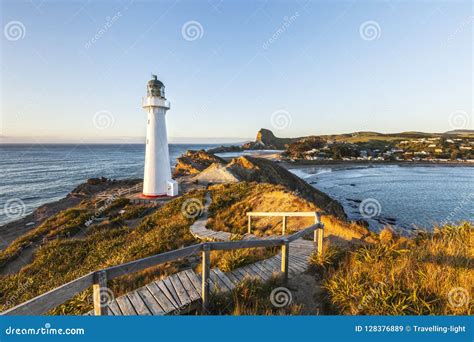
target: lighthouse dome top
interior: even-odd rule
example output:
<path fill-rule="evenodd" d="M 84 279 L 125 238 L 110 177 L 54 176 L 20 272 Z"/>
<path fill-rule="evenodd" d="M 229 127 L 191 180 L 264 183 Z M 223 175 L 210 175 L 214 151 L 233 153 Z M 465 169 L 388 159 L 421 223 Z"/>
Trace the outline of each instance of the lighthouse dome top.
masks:
<path fill-rule="evenodd" d="M 155 96 L 165 98 L 165 87 L 163 83 L 159 80 L 158 80 L 156 75 L 152 75 L 152 79 L 147 83 L 147 96 Z"/>

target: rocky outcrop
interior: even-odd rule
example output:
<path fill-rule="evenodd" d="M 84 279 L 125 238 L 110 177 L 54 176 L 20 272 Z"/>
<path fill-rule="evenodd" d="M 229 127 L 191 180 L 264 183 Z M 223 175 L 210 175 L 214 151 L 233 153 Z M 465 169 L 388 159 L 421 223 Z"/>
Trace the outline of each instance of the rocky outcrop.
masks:
<path fill-rule="evenodd" d="M 203 150 L 197 151 L 188 150 L 187 152 L 177 159 L 177 163 L 173 173 L 173 177 L 177 177 L 196 174 L 204 170 L 214 163 L 222 165 L 226 164 L 225 160 Z"/>
<path fill-rule="evenodd" d="M 244 144 L 242 147 L 245 150 L 282 150 L 286 149 L 288 145 L 295 141 L 299 140 L 301 138 L 279 138 L 275 136 L 271 130 L 265 129 L 263 128 L 258 131 L 257 136 L 255 141 Z"/>
<path fill-rule="evenodd" d="M 276 163 L 266 159 L 247 156 L 243 156 L 233 159 L 228 163 L 223 159 L 204 151 L 187 151 L 182 157 L 178 158 L 178 162 L 174 174 L 175 176 L 186 176 L 193 175 L 190 181 L 203 184 L 232 183 L 241 181 L 276 184 L 285 186 L 288 189 L 297 193 L 327 212 L 339 218 L 344 219 L 346 218 L 343 208 L 338 202 L 332 199 L 324 193 L 314 188 L 303 180 Z"/>
<path fill-rule="evenodd" d="M 277 164 L 269 160 L 245 156 L 233 159 L 226 167 L 234 175 L 241 181 L 253 181 L 261 183 L 281 184 L 287 188 L 298 193 L 308 200 L 314 203 L 319 207 L 339 218 L 347 219 L 341 204 L 334 200 L 324 193 L 314 188 L 303 180 Z"/>
<path fill-rule="evenodd" d="M 243 147 L 234 145 L 228 146 L 220 145 L 222 146 L 215 147 L 207 150 L 208 153 L 213 153 L 211 154 L 220 153 L 235 152 L 239 152 L 243 151 Z"/>

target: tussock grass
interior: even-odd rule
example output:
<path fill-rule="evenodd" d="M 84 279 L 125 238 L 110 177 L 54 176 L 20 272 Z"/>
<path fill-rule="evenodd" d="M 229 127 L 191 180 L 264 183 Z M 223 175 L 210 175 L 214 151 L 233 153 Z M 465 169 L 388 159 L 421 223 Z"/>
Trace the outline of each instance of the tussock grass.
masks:
<path fill-rule="evenodd" d="M 328 292 L 331 304 L 342 314 L 395 315 L 471 315 L 474 311 L 474 303 L 472 289 L 474 281 L 473 254 L 474 227 L 470 222 L 457 226 L 448 225 L 436 228 L 433 233 L 421 233 L 415 239 L 398 238 L 386 233 L 381 235 L 382 239 L 381 243 L 363 246 L 347 254 L 345 259 L 337 264 L 331 264 L 335 267 L 327 273 L 324 286 Z M 459 295 L 459 288 L 470 300 L 464 300 Z"/>
<path fill-rule="evenodd" d="M 209 310 L 207 314 L 216 315 L 296 315 L 300 313 L 302 308 L 300 305 L 290 303 L 282 308 L 275 307 L 271 301 L 271 294 L 273 289 L 281 286 L 279 279 L 275 278 L 264 284 L 257 279 L 245 278 L 232 292 L 225 294 L 220 293 L 212 295 L 210 299 Z"/>
<path fill-rule="evenodd" d="M 60 238 L 46 243 L 36 250 L 33 261 L 16 273 L 0 278 L 0 311 L 16 305 L 92 271 L 190 245 L 197 242 L 188 230 L 194 220 L 182 214 L 181 208 L 184 201 L 189 198 L 196 198 L 202 201 L 204 197 L 204 190 L 190 193 L 169 202 L 158 209 L 152 214 L 144 218 L 138 227 L 132 230 L 125 226 L 113 224 L 105 224 L 96 229 L 90 230 L 87 235 L 81 238 Z M 116 297 L 128 291 L 167 274 L 165 270 L 177 271 L 175 267 L 179 267 L 180 261 L 175 263 L 153 268 L 114 280 L 108 284 Z M 92 308 L 90 300 L 91 290 L 89 289 L 53 311 L 56 314 L 79 314 L 84 313 Z M 66 218 L 70 217 L 71 213 L 60 213 L 58 217 L 53 217 L 50 222 L 67 222 Z"/>
<path fill-rule="evenodd" d="M 315 271 L 324 273 L 328 271 L 341 261 L 347 253 L 347 250 L 339 247 L 325 244 L 323 247 L 323 252 L 321 254 L 316 251 L 311 254 L 308 260 L 311 266 L 313 267 Z"/>

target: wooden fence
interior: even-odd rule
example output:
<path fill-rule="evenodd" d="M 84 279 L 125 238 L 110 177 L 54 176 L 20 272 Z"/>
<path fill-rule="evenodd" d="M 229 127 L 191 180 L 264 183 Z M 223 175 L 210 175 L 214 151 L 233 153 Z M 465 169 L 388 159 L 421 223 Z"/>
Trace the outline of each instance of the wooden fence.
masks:
<path fill-rule="evenodd" d="M 207 242 L 194 245 L 148 257 L 89 273 L 85 275 L 1 313 L 3 315 L 41 315 L 60 305 L 91 286 L 93 287 L 94 315 L 107 315 L 106 303 L 100 299 L 107 296 L 107 281 L 122 276 L 143 270 L 153 266 L 201 253 L 202 257 L 202 306 L 205 311 L 209 300 L 210 286 L 209 278 L 210 272 L 210 251 L 225 250 L 230 250 L 261 247 L 281 247 L 281 271 L 285 280 L 288 280 L 288 267 L 290 247 L 290 243 L 310 233 L 314 233 L 314 241 L 317 245 L 318 254 L 322 252 L 322 243 L 324 226 L 320 221 L 319 213 L 276 213 L 276 216 L 315 216 L 316 223 L 291 235 L 267 239 L 260 239 L 218 242 Z M 271 213 L 248 213 L 252 216 L 262 216 Z"/>
<path fill-rule="evenodd" d="M 282 235 L 286 235 L 286 230 L 289 217 L 314 217 L 315 223 L 316 224 L 320 223 L 320 214 L 316 212 L 247 212 L 248 220 L 248 234 L 251 234 L 252 228 L 252 217 L 282 217 Z M 323 233 L 323 229 L 319 229 L 314 233 L 322 236 L 316 236 L 314 241 L 318 243 L 317 248 L 318 253 L 322 253 Z"/>

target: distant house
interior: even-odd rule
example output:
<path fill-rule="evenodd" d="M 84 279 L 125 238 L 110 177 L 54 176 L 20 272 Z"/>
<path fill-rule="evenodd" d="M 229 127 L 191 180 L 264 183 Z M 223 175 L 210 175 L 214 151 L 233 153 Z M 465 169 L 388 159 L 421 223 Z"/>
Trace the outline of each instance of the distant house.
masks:
<path fill-rule="evenodd" d="M 443 153 L 443 150 L 440 148 L 436 148 L 435 151 L 435 153 L 439 153 L 437 154 Z"/>

